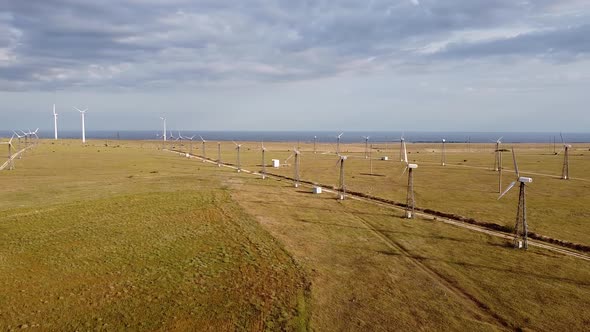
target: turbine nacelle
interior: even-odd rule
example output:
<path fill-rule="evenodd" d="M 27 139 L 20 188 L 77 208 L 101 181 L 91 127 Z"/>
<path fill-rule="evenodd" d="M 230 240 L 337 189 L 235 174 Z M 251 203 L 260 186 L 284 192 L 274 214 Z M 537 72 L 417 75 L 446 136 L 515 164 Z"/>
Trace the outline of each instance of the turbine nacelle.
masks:
<path fill-rule="evenodd" d="M 529 177 L 519 177 L 518 180 L 518 182 L 525 183 L 532 183 L 533 181 L 533 179 Z"/>

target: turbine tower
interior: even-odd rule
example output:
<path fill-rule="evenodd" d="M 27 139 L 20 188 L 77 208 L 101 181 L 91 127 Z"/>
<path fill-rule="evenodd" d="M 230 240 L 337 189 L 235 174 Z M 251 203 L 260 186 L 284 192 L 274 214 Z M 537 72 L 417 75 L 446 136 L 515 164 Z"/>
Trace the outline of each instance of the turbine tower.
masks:
<path fill-rule="evenodd" d="M 266 164 L 265 159 L 266 147 L 265 149 L 264 144 L 262 141 L 261 153 L 262 151 L 262 158 L 261 163 L 262 169 L 261 173 L 262 179 L 265 179 L 266 177 Z"/>
<path fill-rule="evenodd" d="M 82 143 L 84 144 L 86 143 L 85 130 L 85 114 L 88 109 L 88 108 L 81 110 L 76 107 L 73 107 L 80 112 L 81 116 L 82 135 Z"/>
<path fill-rule="evenodd" d="M 218 155 L 217 162 L 218 167 L 221 167 L 222 160 L 221 159 L 221 143 L 219 142 L 216 144 L 218 145 L 217 148 Z"/>
<path fill-rule="evenodd" d="M 14 137 L 14 135 L 12 135 L 12 136 L 8 142 L 4 142 L 1 144 L 7 144 L 8 146 L 8 157 L 7 162 L 8 170 L 13 170 L 14 168 L 14 162 L 12 156 L 12 150 L 13 146 L 12 141 Z"/>
<path fill-rule="evenodd" d="M 295 165 L 294 170 L 294 175 L 295 182 L 294 184 L 295 188 L 298 188 L 300 183 L 300 152 L 299 150 L 295 150 L 294 153 L 294 161 Z"/>
<path fill-rule="evenodd" d="M 339 179 L 339 198 L 340 200 L 344 200 L 346 192 L 344 172 L 344 163 L 346 159 L 347 161 L 347 156 L 339 156 L 340 158 L 338 162 L 340 166 Z"/>
<path fill-rule="evenodd" d="M 237 167 L 237 172 L 241 172 L 241 165 L 240 158 L 241 144 L 237 144 L 236 142 L 233 143 L 236 145 L 237 155 L 237 163 L 236 161 Z"/>
<path fill-rule="evenodd" d="M 206 143 L 207 141 L 203 139 L 203 138 L 200 134 L 199 136 L 202 142 L 202 152 L 203 162 L 205 162 L 206 156 Z"/>
<path fill-rule="evenodd" d="M 368 149 L 369 149 L 368 142 L 370 137 L 368 136 L 363 136 L 361 137 L 365 139 L 365 159 L 368 159 L 369 158 L 369 154 Z"/>
<path fill-rule="evenodd" d="M 512 151 L 515 170 L 517 179 L 511 183 L 503 193 L 499 196 L 498 200 L 514 187 L 517 182 L 519 183 L 519 198 L 517 211 L 516 222 L 514 229 L 514 235 L 513 244 L 516 249 L 528 249 L 528 231 L 526 207 L 526 183 L 532 183 L 533 179 L 529 177 L 521 177 L 519 172 L 513 147 Z"/>
<path fill-rule="evenodd" d="M 16 131 L 13 130 L 14 135 L 16 135 L 18 140 L 18 143 L 17 150 L 21 150 L 21 146 L 22 146 L 21 142 L 21 138 L 25 136 L 23 136 L 19 135 Z M 22 159 L 22 155 L 24 152 L 24 151 L 18 155 L 18 159 Z"/>
<path fill-rule="evenodd" d="M 166 119 L 165 117 L 161 117 L 159 118 L 163 120 L 163 141 L 166 141 L 167 139 L 167 134 L 166 123 Z"/>
<path fill-rule="evenodd" d="M 407 152 L 405 139 L 403 135 L 400 138 L 400 161 L 405 161 L 407 164 Z M 405 160 L 404 158 L 405 155 Z"/>
<path fill-rule="evenodd" d="M 317 136 L 314 136 L 313 147 L 314 154 L 316 154 L 317 150 L 316 151 Z"/>
<path fill-rule="evenodd" d="M 569 151 L 572 146 L 566 143 L 563 138 L 562 134 L 560 133 L 561 138 L 563 146 L 563 149 L 559 152 L 563 151 L 564 153 L 564 157 L 562 171 L 562 179 L 567 180 L 569 179 Z"/>
<path fill-rule="evenodd" d="M 441 166 L 446 166 L 446 148 L 445 150 L 446 139 L 443 138 L 442 141 L 442 151 L 441 162 Z"/>
<path fill-rule="evenodd" d="M 54 139 L 57 140 L 58 138 L 57 118 L 56 107 L 56 106 L 57 105 L 53 104 L 53 108 L 54 124 Z"/>
<path fill-rule="evenodd" d="M 408 163 L 404 171 L 408 170 L 408 179 L 406 203 L 406 213 L 405 217 L 409 219 L 414 219 L 415 202 L 415 198 L 413 182 L 413 170 L 418 168 L 418 164 L 410 164 Z"/>

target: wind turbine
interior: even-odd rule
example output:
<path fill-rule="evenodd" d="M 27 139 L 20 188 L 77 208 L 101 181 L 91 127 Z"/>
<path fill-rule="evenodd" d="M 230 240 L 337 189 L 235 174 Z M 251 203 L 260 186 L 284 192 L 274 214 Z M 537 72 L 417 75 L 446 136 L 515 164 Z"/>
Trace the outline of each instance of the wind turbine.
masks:
<path fill-rule="evenodd" d="M 190 140 L 189 150 L 189 154 L 192 155 L 193 153 L 193 140 L 196 135 L 194 135 L 190 137 L 186 137 L 186 139 Z"/>
<path fill-rule="evenodd" d="M 30 134 L 34 135 L 36 138 L 37 141 L 39 138 L 37 134 L 37 133 L 39 129 L 38 127 L 34 132 L 30 132 Z"/>
<path fill-rule="evenodd" d="M 221 159 L 221 143 L 219 142 L 217 143 L 218 147 L 217 145 L 218 158 L 217 163 L 218 167 L 221 167 L 222 160 Z"/>
<path fill-rule="evenodd" d="M 239 144 L 235 142 L 232 142 L 236 145 L 237 155 L 237 172 L 241 172 L 241 165 L 240 158 L 241 144 Z"/>
<path fill-rule="evenodd" d="M 560 132 L 560 136 L 562 141 L 563 147 L 561 151 L 556 154 L 559 154 L 562 150 L 564 153 L 564 158 L 562 170 L 562 179 L 567 180 L 569 179 L 569 150 L 572 146 L 564 142 L 563 136 Z"/>
<path fill-rule="evenodd" d="M 502 157 L 500 149 L 501 139 L 502 141 L 503 136 L 502 136 L 496 140 L 495 145 L 496 143 L 495 154 L 495 158 L 494 171 L 499 171 L 499 167 L 501 167 L 502 161 Z"/>
<path fill-rule="evenodd" d="M 314 136 L 313 147 L 314 154 L 316 154 L 317 150 L 316 151 L 317 136 Z"/>
<path fill-rule="evenodd" d="M 13 170 L 14 168 L 14 164 L 12 156 L 12 147 L 13 149 L 12 141 L 14 137 L 14 135 L 13 135 L 8 142 L 2 142 L 2 144 L 7 144 L 8 146 L 8 159 L 7 161 L 9 170 Z"/>
<path fill-rule="evenodd" d="M 339 185 L 339 189 L 340 193 L 339 194 L 339 198 L 340 200 L 344 200 L 346 192 L 344 172 L 344 163 L 346 159 L 347 161 L 347 156 L 339 156 L 340 160 L 339 158 L 338 162 L 340 166 Z"/>
<path fill-rule="evenodd" d="M 25 144 L 25 149 L 27 148 L 29 144 L 28 139 L 29 135 L 23 131 L 21 129 L 20 131 L 23 135 L 25 139 L 24 146 Z"/>
<path fill-rule="evenodd" d="M 266 164 L 265 159 L 266 147 L 265 149 L 264 144 L 262 141 L 261 153 L 262 151 L 262 161 L 261 159 L 262 172 L 261 170 L 262 179 L 265 179 L 266 177 Z"/>
<path fill-rule="evenodd" d="M 13 131 L 14 135 L 16 135 L 18 140 L 18 145 L 17 149 L 20 150 L 21 150 L 21 138 L 25 136 L 23 136 L 19 135 L 16 131 Z M 22 154 L 25 152 L 23 150 L 23 152 L 19 154 L 18 159 L 21 159 L 22 158 Z"/>
<path fill-rule="evenodd" d="M 363 136 L 361 137 L 365 139 L 365 159 L 368 159 L 369 157 L 368 150 L 369 146 L 368 148 L 368 142 L 370 137 L 368 136 Z"/>
<path fill-rule="evenodd" d="M 199 135 L 200 138 L 202 142 L 202 152 L 203 162 L 205 161 L 206 157 L 206 143 L 207 141 L 203 139 L 203 137 Z"/>
<path fill-rule="evenodd" d="M 82 142 L 83 144 L 86 143 L 85 132 L 85 114 L 88 109 L 88 108 L 81 110 L 76 107 L 73 107 L 80 112 L 81 116 L 82 134 Z"/>
<path fill-rule="evenodd" d="M 446 166 L 446 151 L 445 147 L 446 139 L 443 138 L 442 141 L 442 151 L 441 162 L 441 166 Z"/>
<path fill-rule="evenodd" d="M 294 149 L 294 161 L 295 165 L 294 170 L 294 176 L 295 182 L 294 184 L 295 188 L 298 188 L 300 183 L 300 151 L 296 149 Z"/>
<path fill-rule="evenodd" d="M 516 180 L 511 183 L 503 193 L 499 196 L 498 200 L 514 187 L 517 182 L 519 183 L 519 197 L 515 228 L 514 229 L 514 238 L 513 243 L 515 247 L 519 249 L 521 248 L 528 249 L 528 229 L 526 211 L 526 183 L 532 183 L 533 179 L 529 177 L 521 177 L 519 172 L 515 155 L 514 148 L 512 148 L 513 159 L 516 176 Z"/>
<path fill-rule="evenodd" d="M 404 151 L 404 159 L 406 166 L 402 174 L 403 175 L 408 170 L 408 183 L 407 187 L 406 208 L 406 218 L 410 219 L 414 219 L 415 202 L 415 198 L 413 182 L 413 170 L 418 168 L 418 164 L 412 164 L 408 163 L 407 157 L 407 153 L 408 152 Z"/>
<path fill-rule="evenodd" d="M 286 164 L 290 159 L 294 157 L 294 165 L 295 163 L 294 172 L 294 176 L 295 182 L 294 184 L 296 188 L 299 186 L 300 178 L 299 170 L 300 168 L 300 151 L 296 148 L 293 149 L 293 154 L 292 154 L 286 159 L 284 163 Z"/>
<path fill-rule="evenodd" d="M 166 119 L 165 117 L 161 117 L 159 118 L 163 120 L 163 141 L 166 141 L 167 139 L 167 134 L 166 123 Z"/>
<path fill-rule="evenodd" d="M 344 133 L 340 133 L 340 134 L 336 136 L 337 140 L 336 150 L 336 154 L 338 155 L 340 154 L 340 150 L 339 148 L 341 137 L 343 134 Z"/>
<path fill-rule="evenodd" d="M 405 139 L 402 133 L 402 135 L 400 138 L 400 161 L 405 161 L 407 164 L 407 151 Z M 405 155 L 405 160 L 404 158 Z"/>
<path fill-rule="evenodd" d="M 58 114 L 56 112 L 56 106 L 57 105 L 53 104 L 53 108 L 54 124 L 54 139 L 57 140 L 58 138 L 57 120 L 57 116 Z"/>

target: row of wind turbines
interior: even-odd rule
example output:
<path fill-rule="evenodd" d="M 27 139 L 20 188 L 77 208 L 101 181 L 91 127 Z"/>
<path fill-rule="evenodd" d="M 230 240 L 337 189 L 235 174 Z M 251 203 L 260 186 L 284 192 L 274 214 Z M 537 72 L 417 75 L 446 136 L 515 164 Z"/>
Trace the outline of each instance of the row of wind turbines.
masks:
<path fill-rule="evenodd" d="M 495 141 L 494 159 L 495 158 L 494 170 L 499 174 L 499 199 L 506 195 L 518 182 L 519 186 L 519 197 L 513 243 L 516 248 L 528 249 L 528 231 L 526 207 L 526 185 L 533 182 L 533 178 L 520 176 L 514 148 L 511 148 L 516 178 L 506 189 L 502 191 L 502 152 L 507 151 L 501 148 L 502 136 Z M 402 135 L 400 139 L 400 161 L 405 165 L 402 175 L 408 173 L 405 212 L 405 218 L 414 219 L 416 203 L 414 189 L 414 172 L 419 168 L 417 164 L 409 162 L 406 140 Z M 337 164 L 339 168 L 338 177 L 338 198 L 343 201 L 346 197 L 345 166 L 348 157 L 340 153 L 340 141 L 344 133 L 340 133 L 336 137 L 336 154 L 338 158 Z M 296 188 L 300 186 L 301 179 L 300 175 L 301 151 L 295 147 L 292 154 L 284 161 L 285 165 L 293 158 L 294 168 L 293 181 Z M 562 136 L 563 150 L 555 154 L 564 153 L 563 180 L 569 179 L 569 150 L 572 146 L 565 143 Z M 266 159 L 267 149 L 262 141 L 261 148 L 261 164 L 262 168 L 259 173 L 262 179 L 266 179 L 268 175 L 266 171 Z M 371 160 L 371 149 L 369 145 L 370 136 L 363 136 L 365 149 L 364 158 Z M 242 170 L 240 159 L 241 144 L 234 142 L 237 153 L 236 165 L 237 173 Z M 446 140 L 442 138 L 441 161 L 441 166 L 446 166 Z M 202 142 L 202 157 L 204 162 L 206 158 L 205 145 L 206 141 L 203 137 L 199 136 Z M 217 165 L 221 167 L 221 145 L 218 141 L 218 154 Z M 317 153 L 317 136 L 313 138 L 313 153 Z M 182 139 L 180 132 L 178 137 L 170 136 L 177 140 Z M 191 154 L 186 157 L 192 156 L 192 146 Z"/>
<path fill-rule="evenodd" d="M 86 143 L 85 124 L 85 115 L 88 110 L 88 108 L 83 109 L 85 110 L 80 110 L 79 108 L 75 107 L 72 108 L 76 110 L 80 113 L 81 117 L 81 126 L 82 144 Z M 53 106 L 54 128 L 54 139 L 57 140 L 58 138 L 58 113 L 56 113 L 56 106 L 54 103 Z"/>

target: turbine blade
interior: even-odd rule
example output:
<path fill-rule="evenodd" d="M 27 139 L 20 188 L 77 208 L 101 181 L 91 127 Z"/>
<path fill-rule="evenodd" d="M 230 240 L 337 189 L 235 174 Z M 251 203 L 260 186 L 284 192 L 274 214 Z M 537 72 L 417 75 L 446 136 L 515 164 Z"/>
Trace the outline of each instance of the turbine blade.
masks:
<path fill-rule="evenodd" d="M 505 194 L 513 188 L 517 182 L 518 181 L 513 181 L 507 188 L 498 198 L 498 200 L 502 198 Z"/>
<path fill-rule="evenodd" d="M 560 131 L 560 137 L 563 144 L 565 145 L 565 142 L 562 134 Z"/>
<path fill-rule="evenodd" d="M 520 177 L 519 172 L 519 171 L 516 158 L 515 155 L 515 151 L 513 147 L 512 149 L 512 153 L 513 157 L 514 167 L 517 179 L 518 178 Z"/>

